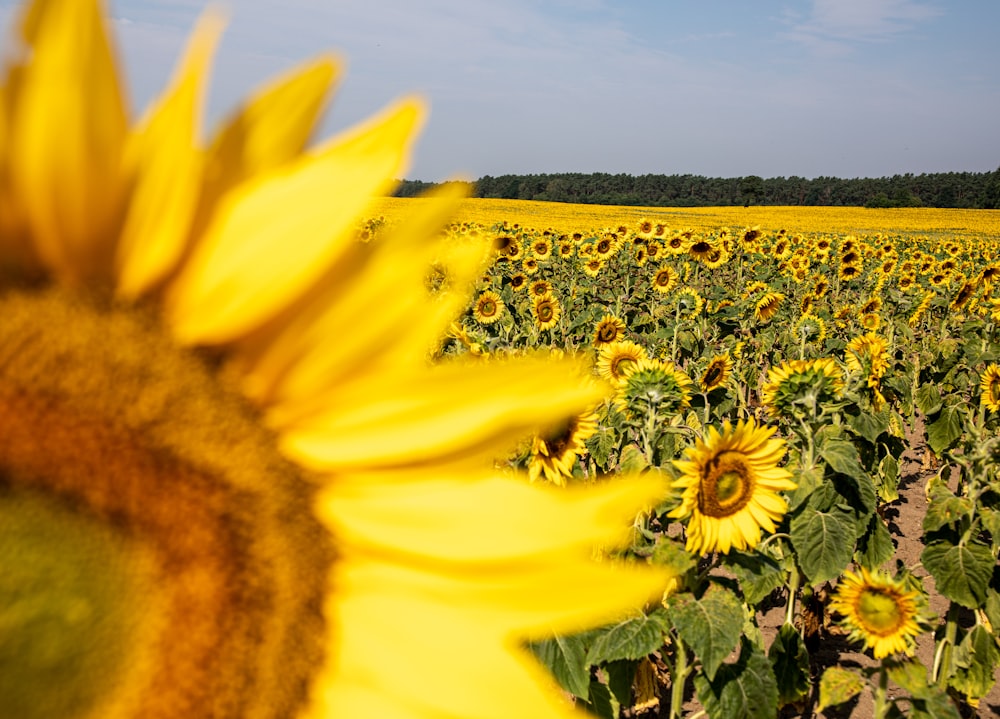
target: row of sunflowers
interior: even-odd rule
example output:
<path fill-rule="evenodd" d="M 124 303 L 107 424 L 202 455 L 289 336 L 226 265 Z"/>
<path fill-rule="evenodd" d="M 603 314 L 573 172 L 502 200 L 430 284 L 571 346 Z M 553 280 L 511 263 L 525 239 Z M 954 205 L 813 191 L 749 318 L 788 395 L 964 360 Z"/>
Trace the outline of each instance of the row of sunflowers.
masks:
<path fill-rule="evenodd" d="M 499 222 L 489 228 L 466 222 L 449 228 L 455 240 L 485 235 L 493 239 L 493 256 L 465 313 L 442 344 L 437 361 L 468 355 L 485 363 L 536 352 L 587 357 L 593 371 L 579 381 L 605 383 L 606 397 L 575 418 L 526 439 L 497 463 L 534 481 L 563 486 L 609 481 L 637 472 L 662 476 L 670 490 L 636 520 L 629 555 L 662 567 L 675 576 L 660 602 L 611 627 L 540 643 L 534 648 L 568 692 L 599 716 L 680 715 L 689 684 L 709 717 L 774 716 L 780 707 L 817 710 L 849 702 L 867 687 L 879 718 L 903 709 L 915 716 L 958 716 L 958 707 L 974 707 L 992 689 L 1000 662 L 1000 577 L 995 569 L 1000 540 L 999 448 L 1000 362 L 1000 254 L 992 241 L 911 234 L 794 233 L 782 230 L 670 227 L 663 221 L 645 218 L 633 223 L 568 234 Z M 928 502 L 920 561 L 907 567 L 896 556 L 891 524 L 907 452 L 922 461 Z M 815 667 L 809 649 L 832 632 L 862 646 L 876 662 L 867 668 Z M 763 612 L 784 603 L 784 622 L 767 647 L 758 622 Z M 934 662 L 926 671 L 913 655 L 918 636 L 934 633 Z M 933 617 L 928 605 L 927 579 L 951 603 L 944 617 Z"/>

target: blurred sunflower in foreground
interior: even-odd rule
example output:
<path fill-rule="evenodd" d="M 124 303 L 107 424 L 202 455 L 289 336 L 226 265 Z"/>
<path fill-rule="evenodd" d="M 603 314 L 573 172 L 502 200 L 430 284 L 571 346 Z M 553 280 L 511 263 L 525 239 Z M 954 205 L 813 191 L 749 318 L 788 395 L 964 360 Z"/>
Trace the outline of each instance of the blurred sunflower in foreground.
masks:
<path fill-rule="evenodd" d="M 428 293 L 424 282 L 430 265 L 447 266 L 453 288 L 468 287 L 480 271 L 482 250 L 441 245 L 440 233 L 458 196 L 448 192 L 405 224 L 368 243 L 356 241 L 369 201 L 402 175 L 423 103 L 407 99 L 360 127 L 310 150 L 306 147 L 337 71 L 337 62 L 322 57 L 258 92 L 203 147 L 198 142 L 202 88 L 222 23 L 211 13 L 200 22 L 172 84 L 139 122 L 131 122 L 99 0 L 35 0 L 22 13 L 0 85 L 0 552 L 0 704 L 5 715 L 23 717 L 493 717 L 574 715 L 523 643 L 608 621 L 662 591 L 662 578 L 649 571 L 593 563 L 594 548 L 624 541 L 622 528 L 661 488 L 648 482 L 622 481 L 581 490 L 547 491 L 488 473 L 491 462 L 518 438 L 578 414 L 601 397 L 576 381 L 576 365 L 539 360 L 429 366 L 428 354 L 469 299 L 463 291 Z"/>

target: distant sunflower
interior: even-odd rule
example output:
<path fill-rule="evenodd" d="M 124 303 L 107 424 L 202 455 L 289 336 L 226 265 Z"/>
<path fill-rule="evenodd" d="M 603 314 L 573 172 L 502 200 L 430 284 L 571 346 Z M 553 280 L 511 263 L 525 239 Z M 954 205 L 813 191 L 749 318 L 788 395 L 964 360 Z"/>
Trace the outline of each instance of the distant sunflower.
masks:
<path fill-rule="evenodd" d="M 555 327 L 559 320 L 561 315 L 561 306 L 557 299 L 552 295 L 548 294 L 535 298 L 533 305 L 533 313 L 536 319 L 537 325 L 539 330 L 547 330 Z"/>
<path fill-rule="evenodd" d="M 595 328 L 593 345 L 598 348 L 604 345 L 610 344 L 615 342 L 622 338 L 626 330 L 626 325 L 622 320 L 610 314 L 605 314 L 598 322 Z"/>
<path fill-rule="evenodd" d="M 559 242 L 558 247 L 558 256 L 562 259 L 569 259 L 573 257 L 576 251 L 576 245 L 570 240 L 564 240 Z"/>
<path fill-rule="evenodd" d="M 647 256 L 650 261 L 657 258 L 663 254 L 663 246 L 659 241 L 650 240 L 646 246 Z"/>
<path fill-rule="evenodd" d="M 508 260 L 513 261 L 520 260 L 524 255 L 524 250 L 520 239 L 515 237 L 511 237 L 510 242 L 506 247 L 505 253 Z"/>
<path fill-rule="evenodd" d="M 595 253 L 599 258 L 606 259 L 615 254 L 618 250 L 620 246 L 618 238 L 614 233 L 605 233 L 595 244 Z"/>
<path fill-rule="evenodd" d="M 776 315 L 780 308 L 782 301 L 786 298 L 783 294 L 775 292 L 768 292 L 755 303 L 754 316 L 759 322 L 768 322 Z"/>
<path fill-rule="evenodd" d="M 643 218 L 638 221 L 636 228 L 636 232 L 637 236 L 647 239 L 652 237 L 656 225 L 650 218 Z"/>
<path fill-rule="evenodd" d="M 593 258 L 586 261 L 583 265 L 583 272 L 590 277 L 597 277 L 600 273 L 604 266 L 604 261 L 599 258 Z"/>
<path fill-rule="evenodd" d="M 664 247 L 668 254 L 677 255 L 685 254 L 689 246 L 689 240 L 681 233 L 674 233 L 664 241 Z"/>
<path fill-rule="evenodd" d="M 510 277 L 510 286 L 513 291 L 522 291 L 528 288 L 527 276 L 523 273 L 516 273 Z"/>
<path fill-rule="evenodd" d="M 870 331 L 877 331 L 881 325 L 882 320 L 880 315 L 875 313 L 868 313 L 866 314 L 862 314 L 859 319 L 859 323 L 863 329 Z"/>
<path fill-rule="evenodd" d="M 529 295 L 533 297 L 538 297 L 543 296 L 552 292 L 552 288 L 551 283 L 545 280 L 537 280 L 529 284 Z"/>
<path fill-rule="evenodd" d="M 693 238 L 688 245 L 688 253 L 691 258 L 698 261 L 704 261 L 713 251 L 717 249 L 717 244 L 715 238 L 708 236 L 702 236 L 700 235 Z"/>
<path fill-rule="evenodd" d="M 522 261 L 521 266 L 524 273 L 530 276 L 536 274 L 539 269 L 539 262 L 533 257 L 528 257 Z"/>
<path fill-rule="evenodd" d="M 657 271 L 652 280 L 652 284 L 655 290 L 662 294 L 669 293 L 676 285 L 679 279 L 677 271 L 671 265 L 663 265 Z"/>
<path fill-rule="evenodd" d="M 980 384 L 981 392 L 981 404 L 991 411 L 996 412 L 1000 411 L 1000 367 L 995 363 L 990 363 L 982 373 Z"/>
<path fill-rule="evenodd" d="M 824 297 L 829 288 L 829 282 L 824 277 L 820 277 L 815 282 L 812 293 L 818 299 Z"/>
<path fill-rule="evenodd" d="M 683 460 L 674 460 L 674 465 L 681 474 L 672 485 L 682 491 L 682 503 L 667 516 L 680 519 L 688 518 L 686 549 L 703 555 L 716 551 L 726 554 L 732 549 L 752 549 L 760 542 L 762 529 L 773 533 L 787 510 L 787 502 L 777 493 L 797 488 L 789 472 L 778 466 L 786 452 L 784 440 L 771 438 L 776 429 L 756 425 L 752 419 L 733 425 L 725 421 L 721 432 L 710 426 L 704 438 L 699 438 L 693 447 L 686 448 Z"/>
<path fill-rule="evenodd" d="M 703 392 L 709 392 L 721 386 L 727 378 L 732 368 L 732 361 L 728 353 L 713 357 L 700 379 L 699 383 Z"/>
<path fill-rule="evenodd" d="M 567 478 L 572 477 L 577 459 L 587 453 L 585 441 L 596 432 L 598 425 L 597 416 L 595 410 L 589 410 L 575 416 L 547 431 L 536 435 L 533 440 L 528 466 L 529 480 L 534 482 L 543 477 L 554 485 L 565 486 Z"/>
<path fill-rule="evenodd" d="M 824 404 L 839 399 L 844 387 L 843 374 L 832 357 L 812 360 L 787 360 L 779 366 L 770 369 L 761 393 L 761 402 L 772 417 L 797 417 L 806 409 L 809 416 L 818 416 Z"/>
<path fill-rule="evenodd" d="M 549 239 L 545 237 L 534 239 L 531 244 L 531 249 L 533 257 L 537 260 L 541 262 L 549 259 L 552 252 L 552 245 Z"/>
<path fill-rule="evenodd" d="M 807 313 L 803 313 L 795 325 L 793 330 L 796 337 L 805 341 L 818 344 L 822 343 L 826 336 L 826 329 L 824 321 L 819 317 L 813 314 Z"/>
<path fill-rule="evenodd" d="M 888 367 L 889 362 L 888 347 L 886 340 L 872 331 L 864 335 L 856 337 L 848 342 L 845 353 L 845 361 L 849 369 L 862 374 L 867 377 L 869 387 L 878 387 L 880 379 Z"/>
<path fill-rule="evenodd" d="M 710 269 L 717 269 L 722 266 L 728 261 L 730 256 L 728 251 L 723 247 L 713 248 L 702 260 L 703 264 Z"/>
<path fill-rule="evenodd" d="M 907 291 L 916 284 L 916 275 L 912 272 L 906 272 L 901 274 L 897 284 L 900 290 Z"/>
<path fill-rule="evenodd" d="M 974 280 L 964 281 L 948 308 L 952 311 L 958 311 L 962 310 L 976 292 L 977 284 Z"/>
<path fill-rule="evenodd" d="M 629 366 L 648 356 L 645 349 L 633 342 L 625 340 L 612 343 L 599 348 L 597 367 L 598 374 L 604 379 L 616 384 L 623 379 Z"/>
<path fill-rule="evenodd" d="M 689 405 L 691 394 L 691 381 L 686 374 L 669 363 L 656 359 L 642 358 L 626 367 L 619 385 L 617 408 L 633 419 L 645 419 L 651 411 L 661 418 L 669 417 Z"/>
<path fill-rule="evenodd" d="M 684 287 L 677 292 L 675 296 L 678 310 L 681 318 L 690 319 L 698 316 L 701 312 L 704 306 L 704 300 L 700 294 L 692 287 Z"/>
<path fill-rule="evenodd" d="M 892 654 L 902 653 L 912 657 L 915 649 L 915 638 L 921 633 L 926 599 L 921 591 L 909 588 L 902 582 L 894 579 L 884 572 L 872 573 L 862 566 L 859 575 L 849 571 L 844 573 L 838 583 L 836 592 L 829 606 L 830 610 L 842 615 L 841 626 L 848 630 L 850 641 L 862 641 L 867 649 L 871 649 L 875 659 L 880 660 Z"/>
<path fill-rule="evenodd" d="M 480 324 L 489 325 L 498 321 L 503 314 L 505 307 L 499 294 L 493 291 L 487 290 L 480 294 L 475 303 L 473 310 L 473 316 Z"/>

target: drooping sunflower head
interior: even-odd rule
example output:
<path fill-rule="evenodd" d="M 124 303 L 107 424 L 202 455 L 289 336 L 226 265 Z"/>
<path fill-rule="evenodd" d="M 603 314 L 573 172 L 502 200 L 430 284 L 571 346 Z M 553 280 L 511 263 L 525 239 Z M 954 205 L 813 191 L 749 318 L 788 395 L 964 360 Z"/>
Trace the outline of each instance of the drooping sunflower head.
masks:
<path fill-rule="evenodd" d="M 622 381 L 629 367 L 648 356 L 646 350 L 638 344 L 627 340 L 612 343 L 599 348 L 596 368 L 600 376 L 613 384 L 617 384 Z"/>
<path fill-rule="evenodd" d="M 585 442 L 598 430 L 598 418 L 595 410 L 589 409 L 534 437 L 528 465 L 529 479 L 534 482 L 543 477 L 551 483 L 563 486 L 568 478 L 573 476 L 573 470 L 578 458 L 588 453 Z"/>
<path fill-rule="evenodd" d="M 714 552 L 728 553 L 732 549 L 753 549 L 761 540 L 761 530 L 773 533 L 787 510 L 787 502 L 778 492 L 794 490 L 797 486 L 790 478 L 790 473 L 779 465 L 786 452 L 784 440 L 773 438 L 774 428 L 759 426 L 751 419 L 734 426 L 727 421 L 719 432 L 715 427 L 708 427 L 706 435 L 684 451 L 684 459 L 673 461 L 680 473 L 673 486 L 682 491 L 682 503 L 668 515 L 686 521 L 687 549 L 703 555 Z"/>
<path fill-rule="evenodd" d="M 561 306 L 556 297 L 550 294 L 546 294 L 535 298 L 532 307 L 536 322 L 539 330 L 549 330 L 557 325 L 561 316 Z"/>
<path fill-rule="evenodd" d="M 728 353 L 714 356 L 703 373 L 699 381 L 700 386 L 703 392 L 709 392 L 721 386 L 727 378 L 732 368 L 732 359 Z"/>
<path fill-rule="evenodd" d="M 843 375 L 833 358 L 823 358 L 812 360 L 789 360 L 769 370 L 767 381 L 762 389 L 761 400 L 771 416 L 792 418 L 800 416 L 811 417 L 818 416 L 824 404 L 839 399 L 844 387 Z"/>
<path fill-rule="evenodd" d="M 785 297 L 782 293 L 772 292 L 768 292 L 756 302 L 754 309 L 754 317 L 760 322 L 768 322 L 777 314 Z"/>
<path fill-rule="evenodd" d="M 925 621 L 927 601 L 923 592 L 917 588 L 913 588 L 881 571 L 873 573 L 862 567 L 859 574 L 848 571 L 841 577 L 835 594 L 829 605 L 831 610 L 841 615 L 840 623 L 849 633 L 850 640 L 863 642 L 866 648 L 871 649 L 875 659 L 882 659 L 892 654 L 901 653 L 912 657 L 915 649 L 915 639 L 921 632 Z"/>
<path fill-rule="evenodd" d="M 1000 367 L 995 363 L 990 363 L 983 372 L 980 379 L 981 399 L 981 404 L 991 411 L 995 412 L 1000 411 Z"/>
<path fill-rule="evenodd" d="M 688 245 L 688 253 L 691 258 L 697 261 L 704 261 L 710 254 L 714 250 L 718 249 L 718 244 L 717 239 L 709 235 L 696 235 Z"/>
<path fill-rule="evenodd" d="M 473 309 L 473 316 L 480 323 L 486 325 L 491 325 L 498 321 L 502 316 L 505 309 L 505 306 L 499 294 L 491 290 L 486 290 L 479 295 L 474 304 Z"/>
<path fill-rule="evenodd" d="M 956 293 L 949 306 L 950 311 L 959 311 L 965 307 L 976 292 L 978 286 L 976 280 L 970 280 L 964 282 Z"/>
<path fill-rule="evenodd" d="M 597 324 L 595 328 L 593 346 L 598 347 L 616 342 L 623 337 L 626 330 L 625 322 L 611 314 L 605 314 Z"/>
<path fill-rule="evenodd" d="M 888 347 L 886 339 L 873 332 L 868 333 L 854 338 L 848 342 L 845 353 L 845 362 L 850 370 L 861 374 L 867 378 L 869 387 L 877 387 L 880 379 L 888 368 L 889 360 Z"/>
<path fill-rule="evenodd" d="M 692 383 L 685 373 L 670 364 L 657 359 L 643 358 L 628 366 L 620 383 L 617 399 L 617 407 L 629 417 L 635 419 L 645 419 L 651 412 L 662 418 L 670 417 L 689 405 Z"/>
<path fill-rule="evenodd" d="M 652 284 L 655 290 L 662 294 L 669 293 L 677 284 L 679 276 L 676 270 L 671 265 L 663 265 L 657 271 L 653 277 Z"/>

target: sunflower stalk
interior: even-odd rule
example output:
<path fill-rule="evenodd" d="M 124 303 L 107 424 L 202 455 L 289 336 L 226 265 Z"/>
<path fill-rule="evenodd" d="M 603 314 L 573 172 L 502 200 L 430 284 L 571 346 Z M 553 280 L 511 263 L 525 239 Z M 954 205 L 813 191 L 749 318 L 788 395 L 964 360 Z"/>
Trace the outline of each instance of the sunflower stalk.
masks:
<path fill-rule="evenodd" d="M 878 683 L 875 688 L 874 693 L 874 704 L 873 719 L 884 719 L 887 715 L 891 703 L 888 698 L 887 692 L 888 678 L 886 667 L 883 663 L 878 672 Z"/>
<path fill-rule="evenodd" d="M 679 719 L 683 705 L 684 691 L 687 678 L 693 669 L 688 663 L 687 651 L 683 640 L 675 633 L 673 637 L 673 642 L 675 649 L 675 654 L 671 670 L 671 695 L 668 718 L 673 719 Z"/>

